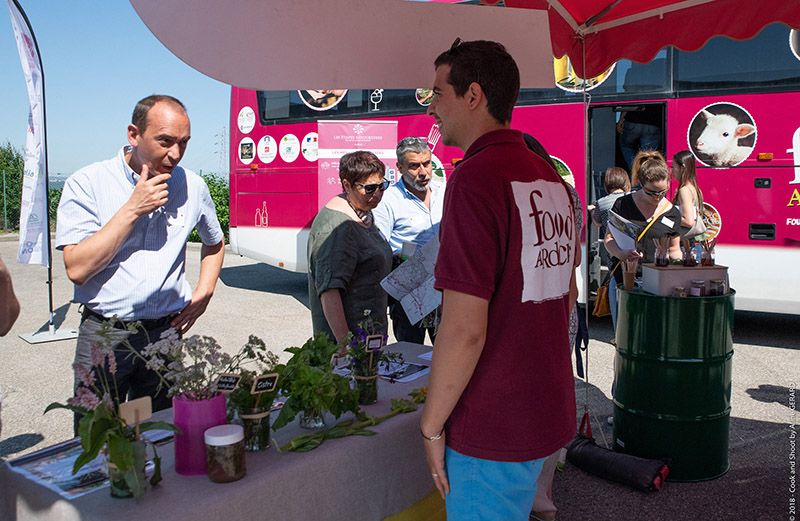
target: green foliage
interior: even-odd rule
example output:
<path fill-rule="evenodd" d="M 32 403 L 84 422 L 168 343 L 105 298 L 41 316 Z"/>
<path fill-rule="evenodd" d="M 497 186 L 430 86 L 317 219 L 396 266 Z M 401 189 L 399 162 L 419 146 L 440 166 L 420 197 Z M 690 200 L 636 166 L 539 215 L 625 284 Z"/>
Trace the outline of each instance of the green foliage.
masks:
<path fill-rule="evenodd" d="M 45 409 L 45 413 L 55 409 L 66 409 L 82 415 L 78 428 L 83 451 L 74 462 L 73 475 L 85 465 L 95 459 L 104 447 L 109 462 L 118 468 L 134 495 L 138 497 L 144 492 L 143 483 L 138 482 L 137 471 L 134 467 L 134 444 L 141 444 L 135 429 L 123 418 L 112 396 L 119 400 L 116 376 L 116 360 L 113 339 L 101 336 L 98 342 L 91 345 L 91 367 L 86 367 L 77 362 L 73 364 L 76 378 L 80 383 L 75 392 L 75 396 L 68 399 L 66 404 L 52 403 Z M 163 421 L 139 423 L 139 433 L 151 430 L 169 430 L 180 433 L 179 428 Z M 160 460 L 156 459 L 155 477 L 160 476 Z M 113 326 L 111 322 L 105 322 L 104 326 L 107 330 Z M 125 340 L 129 350 L 134 351 L 129 342 Z M 107 366 L 109 375 L 102 370 Z M 154 485 L 159 479 L 155 479 L 150 481 Z"/>
<path fill-rule="evenodd" d="M 136 440 L 134 430 L 121 419 L 116 409 L 102 402 L 93 411 L 82 407 L 68 404 L 52 403 L 45 409 L 45 413 L 55 409 L 67 409 L 73 412 L 83 415 L 79 423 L 79 434 L 83 451 L 74 463 L 72 474 L 77 473 L 79 469 L 96 458 L 103 447 L 107 447 L 107 454 L 109 461 L 115 465 L 122 473 L 130 473 L 134 472 L 133 451 L 133 444 Z M 143 422 L 139 424 L 139 432 L 145 432 L 151 430 L 168 430 L 176 432 L 181 430 L 173 425 L 163 421 Z M 133 489 L 135 496 L 141 495 L 142 490 Z M 155 471 L 160 475 L 160 458 Z M 151 480 L 151 484 L 155 485 L 158 481 Z"/>
<path fill-rule="evenodd" d="M 5 205 L 7 222 L 3 223 L 3 229 L 18 231 L 21 209 L 21 198 L 23 179 L 23 172 L 24 160 L 22 152 L 16 150 L 8 141 L 0 147 L 0 191 L 5 190 Z M 3 172 L 5 173 L 5 187 L 2 186 Z M 3 213 L 0 213 L 0 223 L 3 218 Z"/>
<path fill-rule="evenodd" d="M 51 226 L 51 232 L 55 232 L 56 228 L 57 209 L 62 195 L 63 189 L 59 188 L 60 189 L 53 189 L 48 191 L 49 214 Z"/>
<path fill-rule="evenodd" d="M 280 385 L 281 389 L 288 397 L 273 425 L 273 430 L 277 430 L 294 420 L 295 416 L 300 412 L 309 411 L 329 412 L 338 418 L 346 411 L 358 412 L 358 392 L 350 388 L 350 383 L 348 379 L 332 373 L 331 358 L 338 349 L 337 345 L 329 340 L 327 334 L 320 333 L 309 339 L 301 348 L 293 347 L 285 350 L 294 356 L 287 362 Z"/>
<path fill-rule="evenodd" d="M 216 210 L 217 216 L 225 238 L 226 243 L 228 241 L 230 222 L 230 193 L 228 180 L 215 174 L 201 174 L 207 185 Z M 189 238 L 189 242 L 202 242 L 197 232 L 193 231 Z"/>

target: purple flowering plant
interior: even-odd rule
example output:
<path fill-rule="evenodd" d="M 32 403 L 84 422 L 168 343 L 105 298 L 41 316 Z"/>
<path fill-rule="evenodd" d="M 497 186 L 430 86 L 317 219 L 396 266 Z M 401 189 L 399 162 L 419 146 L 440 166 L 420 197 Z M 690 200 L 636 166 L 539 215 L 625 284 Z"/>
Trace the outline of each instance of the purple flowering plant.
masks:
<path fill-rule="evenodd" d="M 352 373 L 359 376 L 371 376 L 376 375 L 381 364 L 388 368 L 390 363 L 403 363 L 403 355 L 382 349 L 371 353 L 367 351 L 367 338 L 374 335 L 382 335 L 384 347 L 389 339 L 382 324 L 373 321 L 370 315 L 370 310 L 365 310 L 363 314 L 366 318 L 357 325 L 356 334 L 349 333 L 343 342 L 346 346 L 346 352 Z"/>
<path fill-rule="evenodd" d="M 55 409 L 66 409 L 82 415 L 79 424 L 79 434 L 83 451 L 75 461 L 73 468 L 73 474 L 97 457 L 101 450 L 105 449 L 108 461 L 119 469 L 134 496 L 139 497 L 144 491 L 144 485 L 137 477 L 137 470 L 134 465 L 134 442 L 138 442 L 135 426 L 130 425 L 122 418 L 116 405 L 120 400 L 116 379 L 117 366 L 111 341 L 91 344 L 91 368 L 76 362 L 72 365 L 79 384 L 75 396 L 68 399 L 66 404 L 54 402 L 45 409 L 45 413 Z M 137 431 L 162 430 L 181 432 L 177 427 L 164 421 L 140 422 Z M 155 446 L 151 444 L 154 455 L 155 470 L 150 481 L 152 486 L 161 481 L 160 460 L 155 450 Z"/>

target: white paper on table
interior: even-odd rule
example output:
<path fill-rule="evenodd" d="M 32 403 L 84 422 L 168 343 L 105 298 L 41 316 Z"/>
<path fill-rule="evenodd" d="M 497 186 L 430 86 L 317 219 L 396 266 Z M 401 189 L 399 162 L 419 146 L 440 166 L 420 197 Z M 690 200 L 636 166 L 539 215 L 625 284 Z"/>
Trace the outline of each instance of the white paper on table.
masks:
<path fill-rule="evenodd" d="M 439 248 L 438 235 L 431 240 L 422 247 L 417 249 L 413 256 L 404 262 L 381 281 L 381 285 L 389 294 L 400 302 L 411 324 L 416 324 L 433 311 L 441 304 L 441 293 L 434 289 L 434 268 Z"/>
<path fill-rule="evenodd" d="M 430 361 L 432 360 L 432 357 L 433 351 L 428 351 L 430 352 L 423 353 L 417 356 L 419 357 L 419 358 Z"/>
<path fill-rule="evenodd" d="M 402 363 L 391 363 L 387 366 L 381 366 L 379 373 L 381 377 L 403 383 L 412 381 L 430 373 L 430 366 L 404 362 Z"/>

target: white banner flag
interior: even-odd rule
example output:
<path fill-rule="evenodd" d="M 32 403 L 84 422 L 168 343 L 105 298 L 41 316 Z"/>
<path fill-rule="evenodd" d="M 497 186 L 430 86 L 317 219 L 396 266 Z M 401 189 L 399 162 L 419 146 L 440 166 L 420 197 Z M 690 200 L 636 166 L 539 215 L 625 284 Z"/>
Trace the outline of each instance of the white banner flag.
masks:
<path fill-rule="evenodd" d="M 43 96 L 43 84 L 41 64 L 32 31 L 23 12 L 15 0 L 7 0 L 28 91 L 30 106 L 28 130 L 24 160 L 24 177 L 22 191 L 18 259 L 19 263 L 48 265 L 49 244 L 47 202 L 47 179 L 45 169 L 45 136 Z"/>

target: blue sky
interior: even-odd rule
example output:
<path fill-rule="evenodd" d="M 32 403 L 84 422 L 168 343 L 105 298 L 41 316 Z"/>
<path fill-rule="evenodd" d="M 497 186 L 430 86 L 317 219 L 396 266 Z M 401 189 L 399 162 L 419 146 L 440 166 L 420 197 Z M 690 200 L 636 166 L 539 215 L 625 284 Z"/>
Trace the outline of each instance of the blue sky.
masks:
<path fill-rule="evenodd" d="M 228 171 L 224 160 L 220 162 L 220 144 L 223 130 L 229 123 L 230 87 L 196 71 L 171 54 L 150 32 L 126 0 L 91 2 L 84 0 L 19 0 L 34 29 L 44 65 L 49 167 L 50 175 L 69 174 L 87 164 L 114 156 L 126 142 L 126 130 L 135 102 L 152 93 L 170 94 L 182 100 L 187 107 L 192 122 L 192 137 L 181 165 L 191 170 L 209 172 Z M 6 1 L 1 0 L 0 8 L 0 145 L 9 142 L 19 150 L 24 151 L 29 108 L 27 92 Z"/>

